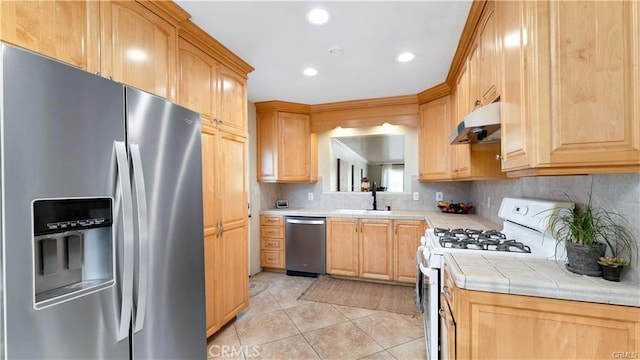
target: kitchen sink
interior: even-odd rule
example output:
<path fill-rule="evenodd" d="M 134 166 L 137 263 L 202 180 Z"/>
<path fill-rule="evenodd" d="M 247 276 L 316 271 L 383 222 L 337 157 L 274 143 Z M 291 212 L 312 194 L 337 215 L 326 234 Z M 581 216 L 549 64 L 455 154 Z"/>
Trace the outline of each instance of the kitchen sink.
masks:
<path fill-rule="evenodd" d="M 340 209 L 333 211 L 334 214 L 345 215 L 391 215 L 393 211 L 385 210 L 375 210 L 367 209 L 369 210 L 359 209 Z"/>

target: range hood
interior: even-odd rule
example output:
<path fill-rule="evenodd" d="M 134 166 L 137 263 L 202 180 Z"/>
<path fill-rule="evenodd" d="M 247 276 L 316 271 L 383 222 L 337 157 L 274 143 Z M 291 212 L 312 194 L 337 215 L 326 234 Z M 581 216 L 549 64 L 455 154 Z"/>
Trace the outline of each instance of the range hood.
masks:
<path fill-rule="evenodd" d="M 500 141 L 500 102 L 495 102 L 478 108 L 464 117 L 457 127 L 453 134 L 449 138 L 450 144 L 488 143 Z"/>

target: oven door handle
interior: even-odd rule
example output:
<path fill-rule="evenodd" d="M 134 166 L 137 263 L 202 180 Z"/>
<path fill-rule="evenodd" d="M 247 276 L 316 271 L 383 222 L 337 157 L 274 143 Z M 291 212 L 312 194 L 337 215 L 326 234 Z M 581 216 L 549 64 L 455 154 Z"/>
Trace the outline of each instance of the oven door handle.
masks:
<path fill-rule="evenodd" d="M 429 280 L 429 284 L 432 284 L 438 280 L 438 271 L 434 269 L 426 267 L 422 264 L 419 264 L 420 271 L 425 275 L 427 276 Z"/>

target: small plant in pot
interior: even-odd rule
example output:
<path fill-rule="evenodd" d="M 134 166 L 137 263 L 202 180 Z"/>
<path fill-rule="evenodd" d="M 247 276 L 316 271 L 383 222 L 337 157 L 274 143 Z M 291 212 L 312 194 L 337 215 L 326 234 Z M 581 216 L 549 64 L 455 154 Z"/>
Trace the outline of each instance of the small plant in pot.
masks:
<path fill-rule="evenodd" d="M 607 256 L 605 257 L 601 257 L 598 261 L 602 268 L 603 278 L 607 280 L 614 281 L 620 281 L 622 270 L 630 264 L 624 259 L 616 257 Z"/>
<path fill-rule="evenodd" d="M 601 257 L 598 262 L 601 266 L 604 279 L 614 281 L 620 281 L 620 277 L 623 270 L 630 265 L 637 253 L 637 244 L 631 232 L 623 224 L 627 223 L 626 219 L 616 214 L 615 216 L 619 222 L 614 222 L 611 215 L 608 219 L 612 224 L 601 229 L 602 236 L 607 245 L 609 256 Z"/>
<path fill-rule="evenodd" d="M 580 274 L 592 276 L 602 276 L 601 266 L 598 262 L 606 253 L 608 247 L 613 257 L 619 257 L 623 254 L 631 259 L 632 254 L 636 244 L 631 233 L 618 223 L 627 221 L 616 213 L 599 208 L 595 208 L 592 203 L 591 193 L 588 193 L 588 202 L 584 206 L 573 209 L 559 209 L 548 216 L 549 221 L 548 228 L 557 241 L 565 245 L 568 262 L 566 266 L 569 271 Z"/>

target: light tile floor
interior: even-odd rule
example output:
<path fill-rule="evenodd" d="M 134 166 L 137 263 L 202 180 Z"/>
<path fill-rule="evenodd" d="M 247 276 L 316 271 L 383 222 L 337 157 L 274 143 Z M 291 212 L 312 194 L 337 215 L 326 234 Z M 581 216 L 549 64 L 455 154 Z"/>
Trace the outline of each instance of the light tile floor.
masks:
<path fill-rule="evenodd" d="M 296 299 L 314 282 L 313 278 L 297 277 L 276 273 L 262 272 L 252 278 L 270 283 L 268 289 L 251 298 L 249 307 L 234 320 L 209 339 L 208 348 L 209 359 L 359 359 L 426 359 L 426 354 L 422 319 L 420 315 L 413 316 L 373 310 L 306 301 Z"/>

